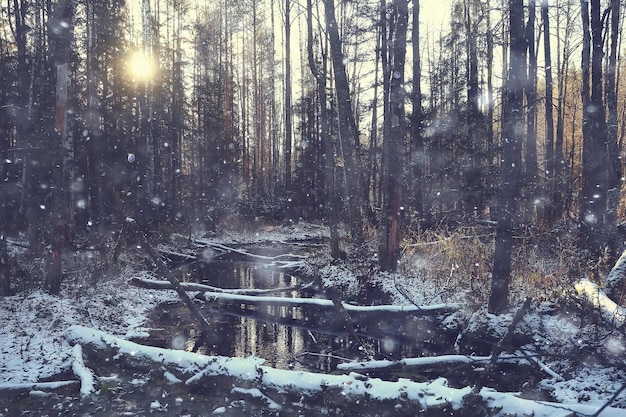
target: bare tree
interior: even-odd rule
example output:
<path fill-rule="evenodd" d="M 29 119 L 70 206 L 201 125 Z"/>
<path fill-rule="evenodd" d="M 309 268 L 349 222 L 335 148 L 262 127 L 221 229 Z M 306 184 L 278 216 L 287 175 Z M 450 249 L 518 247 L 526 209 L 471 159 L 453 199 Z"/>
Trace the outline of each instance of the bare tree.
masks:
<path fill-rule="evenodd" d="M 413 86 L 411 98 L 412 107 L 411 120 L 411 147 L 410 158 L 411 175 L 410 179 L 412 186 L 411 188 L 413 207 L 419 218 L 424 220 L 427 225 L 430 223 L 430 211 L 425 206 L 423 180 L 423 176 L 426 159 L 425 149 L 423 135 L 423 116 L 422 99 L 421 76 L 420 33 L 419 27 L 420 23 L 420 4 L 419 0 L 413 0 L 412 33 L 413 75 Z"/>
<path fill-rule="evenodd" d="M 325 177 L 324 185 L 325 183 L 324 197 L 326 204 L 326 211 L 328 218 L 331 241 L 331 255 L 334 259 L 338 259 L 341 255 L 339 243 L 338 220 L 338 212 L 336 192 L 334 146 L 331 135 L 331 122 L 330 112 L 327 107 L 326 82 L 327 84 L 326 65 L 327 58 L 325 53 L 323 53 L 323 62 L 321 70 L 315 62 L 313 46 L 314 45 L 313 30 L 313 10 L 312 0 L 307 0 L 307 54 L 309 67 L 316 82 L 318 99 L 320 107 L 321 131 Z"/>
<path fill-rule="evenodd" d="M 404 80 L 408 19 L 408 0 L 394 0 L 391 23 L 390 27 L 395 28 L 393 40 L 390 87 L 388 103 L 390 116 L 387 120 L 391 125 L 384 131 L 390 134 L 383 139 L 383 213 L 379 261 L 382 270 L 395 271 L 399 257 L 402 171 L 402 151 L 406 128 L 404 105 L 406 96 L 404 88 Z"/>
<path fill-rule="evenodd" d="M 330 48 L 332 60 L 339 122 L 339 131 L 340 147 L 343 160 L 347 201 L 343 202 L 348 209 L 350 230 L 353 239 L 358 242 L 363 238 L 363 223 L 361 214 L 362 196 L 360 189 L 360 166 L 357 162 L 357 145 L 359 141 L 359 134 L 356 125 L 345 64 L 344 55 L 342 51 L 342 44 L 335 15 L 335 7 L 334 0 L 324 0 L 325 9 L 326 27 L 330 41 Z"/>
<path fill-rule="evenodd" d="M 545 198 L 546 206 L 543 215 L 544 219 L 550 224 L 554 221 L 554 212 L 553 208 L 552 197 L 555 193 L 555 171 L 556 167 L 560 162 L 562 156 L 556 156 L 554 146 L 554 125 L 553 108 L 554 104 L 553 95 L 553 89 L 551 43 L 549 12 L 549 8 L 548 0 L 542 0 L 541 7 L 541 13 L 543 29 L 544 54 L 545 68 L 545 109 L 546 137 L 545 141 L 546 153 L 546 179 Z"/>
<path fill-rule="evenodd" d="M 604 227 L 604 220 L 608 182 L 606 129 L 605 110 L 603 99 L 603 70 L 602 66 L 603 54 L 603 41 L 602 37 L 603 27 L 600 10 L 600 0 L 581 0 L 581 13 L 583 32 L 582 61 L 582 80 L 581 93 L 583 109 L 583 121 L 582 125 L 583 137 L 582 185 L 580 197 L 579 226 L 581 247 L 589 250 L 596 256 L 606 243 L 606 237 Z"/>
<path fill-rule="evenodd" d="M 528 204 L 526 204 L 528 211 L 525 215 L 528 220 L 532 218 L 532 209 L 536 198 L 535 194 L 538 177 L 537 148 L 537 56 L 535 45 L 536 0 L 530 0 L 528 7 L 528 18 L 526 28 L 526 37 L 528 61 L 527 82 L 525 93 L 527 110 L 526 121 L 526 130 L 524 175 L 526 180 L 527 195 Z"/>
<path fill-rule="evenodd" d="M 491 291 L 488 308 L 490 313 L 503 313 L 508 307 L 508 299 L 514 231 L 518 209 L 521 167 L 521 149 L 524 133 L 523 125 L 524 121 L 523 101 L 526 82 L 526 66 L 525 57 L 526 45 L 524 33 L 524 9 L 522 0 L 509 0 L 509 19 L 510 49 L 508 74 L 504 87 L 502 147 L 502 153 L 500 169 L 500 182 L 497 197 L 498 204 L 494 259 Z"/>
<path fill-rule="evenodd" d="M 291 102 L 292 96 L 291 73 L 291 0 L 285 0 L 285 14 L 284 18 L 285 38 L 285 100 L 284 108 L 285 116 L 285 137 L 284 150 L 285 172 L 285 187 L 289 197 L 292 190 L 292 168 L 291 164 L 292 156 L 292 106 Z"/>
<path fill-rule="evenodd" d="M 55 122 L 56 130 L 60 136 L 60 142 L 54 160 L 51 161 L 54 192 L 51 217 L 52 232 L 48 279 L 50 293 L 59 294 L 63 272 L 61 259 L 62 253 L 67 243 L 67 239 L 72 222 L 73 205 L 70 196 L 70 190 L 69 186 L 73 178 L 73 164 L 74 160 L 72 136 L 68 129 L 68 90 L 70 85 L 69 78 L 70 48 L 73 36 L 75 4 L 73 0 L 65 0 L 58 3 L 54 13 L 54 19 L 53 23 L 55 27 L 52 45 L 53 62 L 56 69 L 56 118 Z"/>
<path fill-rule="evenodd" d="M 620 30 L 620 17 L 621 9 L 619 0 L 611 0 L 610 9 L 611 16 L 610 27 L 611 31 L 608 63 L 606 71 L 605 89 L 607 112 L 607 141 L 608 163 L 607 207 L 606 218 L 607 226 L 612 227 L 616 224 L 622 178 L 622 169 L 621 158 L 618 143 L 618 96 L 617 67 Z"/>

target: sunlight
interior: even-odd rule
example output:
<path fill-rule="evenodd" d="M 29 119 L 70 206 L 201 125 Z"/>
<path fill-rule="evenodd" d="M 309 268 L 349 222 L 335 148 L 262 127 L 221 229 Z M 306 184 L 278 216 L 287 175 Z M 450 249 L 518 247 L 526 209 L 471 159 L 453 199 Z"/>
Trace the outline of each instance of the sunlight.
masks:
<path fill-rule="evenodd" d="M 143 51 L 138 50 L 133 53 L 130 57 L 128 63 L 128 69 L 133 78 L 137 81 L 148 81 L 152 79 L 156 71 L 154 63 L 151 57 Z"/>

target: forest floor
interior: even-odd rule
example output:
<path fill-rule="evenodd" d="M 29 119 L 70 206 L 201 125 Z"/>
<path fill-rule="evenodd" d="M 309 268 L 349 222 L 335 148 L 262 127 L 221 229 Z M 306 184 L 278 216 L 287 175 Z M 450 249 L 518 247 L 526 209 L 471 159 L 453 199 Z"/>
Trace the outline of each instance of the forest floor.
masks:
<path fill-rule="evenodd" d="M 445 386 L 458 391 L 479 384 L 497 391 L 516 392 L 515 397 L 561 405 L 566 414 L 532 413 L 520 406 L 518 415 L 575 415 L 567 410 L 577 410 L 581 415 L 626 416 L 626 372 L 623 364 L 626 348 L 625 334 L 577 296 L 567 281 L 555 286 L 554 271 L 538 285 L 537 271 L 514 280 L 511 312 L 500 316 L 488 314 L 484 305 L 488 277 L 480 243 L 469 239 L 467 233 L 445 236 L 430 236 L 406 244 L 398 274 L 382 273 L 376 270 L 375 242 L 348 252 L 346 261 L 331 262 L 327 251 L 318 244 L 328 238 L 326 229 L 317 225 L 303 223 L 274 226 L 258 226 L 252 229 L 197 236 L 197 241 L 232 247 L 268 243 L 316 242 L 316 249 L 300 266 L 303 276 L 321 276 L 324 285 L 337 288 L 345 300 L 367 304 L 387 303 L 401 305 L 459 304 L 461 308 L 443 320 L 443 326 L 456 331 L 458 338 L 444 351 L 422 351 L 423 356 L 486 357 L 507 353 L 524 355 L 523 359 L 493 367 L 478 363 L 468 366 L 461 362 L 424 368 L 414 373 L 407 361 L 378 363 L 383 368 L 401 365 L 403 378 L 442 382 L 440 377 L 446 377 Z M 149 314 L 164 303 L 178 301 L 174 291 L 146 290 L 127 285 L 131 278 L 159 279 L 149 261 L 131 248 L 124 250 L 116 264 L 105 267 L 112 248 L 99 251 L 87 245 L 63 259 L 67 273 L 60 296 L 52 296 L 43 291 L 44 278 L 19 284 L 16 295 L 0 299 L 0 416 L 74 415 L 79 416 L 150 415 L 194 416 L 213 415 L 352 415 L 340 407 L 329 409 L 320 404 L 316 411 L 307 406 L 278 409 L 266 398 L 225 387 L 212 387 L 211 395 L 151 377 L 151 373 L 121 368 L 114 372 L 103 364 L 84 363 L 96 371 L 95 393 L 81 396 L 72 369 L 75 360 L 67 333 L 69 328 L 79 325 L 125 339 L 140 340 L 150 333 Z M 20 240 L 10 240 L 11 253 L 33 277 L 45 275 L 45 260 L 29 258 Z M 196 249 L 185 236 L 174 234 L 160 244 L 159 248 L 176 254 L 193 253 Z M 397 415 L 398 405 L 368 406 L 366 415 Z M 515 326 L 510 326 L 526 295 L 533 301 Z M 72 381 L 70 386 L 52 388 L 36 383 Z M 505 403 L 498 403 L 490 409 L 488 415 L 501 415 Z M 538 260 L 526 257 L 528 269 L 536 269 Z M 501 342 L 509 332 L 513 336 L 504 346 Z M 292 405 L 303 401 L 293 398 Z M 391 379 L 398 381 L 397 371 Z M 206 251 L 200 256 L 213 256 Z M 386 374 L 379 369 L 376 376 Z"/>

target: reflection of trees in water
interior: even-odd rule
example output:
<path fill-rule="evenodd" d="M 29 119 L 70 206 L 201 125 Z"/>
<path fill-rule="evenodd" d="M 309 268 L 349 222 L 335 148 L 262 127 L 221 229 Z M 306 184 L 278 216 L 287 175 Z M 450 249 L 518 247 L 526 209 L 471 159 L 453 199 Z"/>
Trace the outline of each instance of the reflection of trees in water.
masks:
<path fill-rule="evenodd" d="M 166 329 L 164 337 L 168 338 L 167 346 L 172 347 L 170 342 L 180 334 L 184 335 L 184 349 L 204 354 L 243 357 L 254 355 L 266 360 L 266 365 L 278 368 L 331 371 L 341 361 L 340 357 L 357 358 L 362 354 L 348 340 L 346 330 L 334 310 L 317 306 L 223 304 L 219 307 L 209 302 L 203 312 L 213 330 L 202 339 L 200 329 L 195 326 L 192 318 L 184 307 L 180 306 L 161 317 L 151 327 Z M 404 315 L 386 315 L 380 312 L 356 314 L 352 317 L 358 334 L 371 353 L 378 358 L 392 359 L 421 352 L 435 350 L 448 341 L 430 340 L 437 334 L 436 324 L 427 319 Z M 221 263 L 214 265 L 205 264 L 191 272 L 190 281 L 205 283 L 223 288 L 264 289 L 291 287 L 300 284 L 294 276 L 267 268 L 231 263 Z M 292 297 L 303 297 L 297 290 L 284 295 Z M 158 322 L 162 317 L 167 323 Z"/>

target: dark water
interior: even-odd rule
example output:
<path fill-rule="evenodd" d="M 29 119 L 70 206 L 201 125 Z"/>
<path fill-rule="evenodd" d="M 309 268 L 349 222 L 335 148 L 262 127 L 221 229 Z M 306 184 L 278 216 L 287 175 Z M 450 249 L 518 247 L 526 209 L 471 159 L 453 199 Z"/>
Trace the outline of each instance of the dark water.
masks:
<path fill-rule="evenodd" d="M 253 355 L 265 359 L 266 365 L 279 368 L 328 372 L 333 371 L 338 363 L 348 360 L 373 356 L 377 358 L 397 359 L 402 357 L 420 355 L 416 348 L 396 343 L 390 338 L 361 338 L 363 346 L 359 347 L 349 342 L 343 326 L 337 325 L 336 314 L 297 307 L 273 306 L 247 307 L 226 310 L 213 306 L 203 307 L 203 312 L 211 325 L 212 331 L 201 342 L 199 328 L 183 304 L 170 304 L 159 307 L 152 316 L 150 339 L 141 342 L 158 346 L 195 351 L 203 354 L 242 357 Z M 203 264 L 186 272 L 184 279 L 221 288 L 260 289 L 272 289 L 296 286 L 303 283 L 295 276 L 265 266 L 228 262 Z M 287 297 L 310 297 L 312 293 L 294 290 L 269 295 Z"/>

